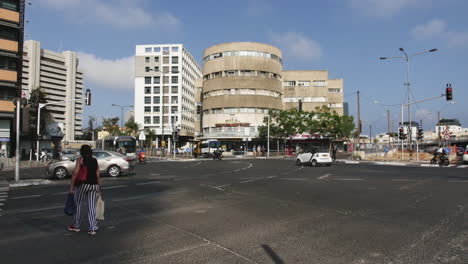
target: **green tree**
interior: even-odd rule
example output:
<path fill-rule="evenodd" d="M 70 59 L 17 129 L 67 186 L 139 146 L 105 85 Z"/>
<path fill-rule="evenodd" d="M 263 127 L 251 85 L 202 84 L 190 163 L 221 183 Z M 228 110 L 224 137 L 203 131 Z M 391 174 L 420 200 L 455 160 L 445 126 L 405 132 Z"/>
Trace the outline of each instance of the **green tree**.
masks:
<path fill-rule="evenodd" d="M 145 129 L 146 140 L 145 144 L 147 148 L 152 146 L 152 141 L 153 143 L 156 138 L 156 135 L 154 131 L 148 128 Z"/>
<path fill-rule="evenodd" d="M 103 129 L 108 132 L 109 132 L 110 135 L 115 136 L 120 135 L 120 129 L 118 125 L 118 123 L 120 119 L 118 117 L 114 117 L 112 118 L 104 118 L 102 123 L 103 125 Z"/>
<path fill-rule="evenodd" d="M 140 128 L 140 125 L 136 122 L 134 121 L 134 117 L 132 117 L 125 123 L 126 133 L 130 134 L 128 135 L 137 136 L 138 132 Z"/>

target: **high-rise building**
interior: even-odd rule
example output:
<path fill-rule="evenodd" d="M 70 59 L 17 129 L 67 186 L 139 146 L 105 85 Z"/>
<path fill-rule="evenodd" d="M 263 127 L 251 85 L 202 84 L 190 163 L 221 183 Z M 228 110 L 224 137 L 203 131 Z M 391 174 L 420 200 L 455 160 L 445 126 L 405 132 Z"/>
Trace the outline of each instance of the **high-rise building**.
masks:
<path fill-rule="evenodd" d="M 135 120 L 144 129 L 149 129 L 153 130 L 160 140 L 164 135 L 164 140 L 168 140 L 175 129 L 180 129 L 178 138 L 182 141 L 193 138 L 195 130 L 194 126 L 195 124 L 194 115 L 196 110 L 195 93 L 195 81 L 201 77 L 201 70 L 197 62 L 182 44 L 159 44 L 157 45 L 137 45 L 135 56 L 135 102 L 134 106 L 135 116 Z"/>
<path fill-rule="evenodd" d="M 289 70 L 283 72 L 283 97 L 284 109 L 299 108 L 300 103 L 303 111 L 314 111 L 317 107 L 326 106 L 340 115 L 344 115 L 343 94 L 343 79 L 328 79 L 328 70 Z"/>
<path fill-rule="evenodd" d="M 41 88 L 46 95 L 47 103 L 52 103 L 56 102 L 57 104 L 48 105 L 44 108 L 52 115 L 52 121 L 58 123 L 63 129 L 64 136 L 63 139 L 67 141 L 73 141 L 75 137 L 82 134 L 82 130 L 83 98 L 83 74 L 79 68 L 79 62 L 76 52 L 66 51 L 59 53 L 43 49 L 38 41 L 29 40 L 24 43 L 23 70 L 23 78 L 22 85 L 24 94 L 30 93 L 35 89 Z"/>
<path fill-rule="evenodd" d="M 0 156 L 11 156 L 13 153 L 15 138 L 15 106 L 12 100 L 21 96 L 21 70 L 22 52 L 24 32 L 24 0 L 9 0 L 7 1 L 0 1 Z"/>
<path fill-rule="evenodd" d="M 282 99 L 282 53 L 278 48 L 265 44 L 250 42 L 235 42 L 216 45 L 208 48 L 204 51 L 203 60 L 204 65 L 203 76 L 203 91 L 202 96 L 203 104 L 202 137 L 229 140 L 233 142 L 248 138 L 249 139 L 258 137 L 258 128 L 263 125 L 264 118 L 270 109 L 279 110 L 283 109 Z"/>

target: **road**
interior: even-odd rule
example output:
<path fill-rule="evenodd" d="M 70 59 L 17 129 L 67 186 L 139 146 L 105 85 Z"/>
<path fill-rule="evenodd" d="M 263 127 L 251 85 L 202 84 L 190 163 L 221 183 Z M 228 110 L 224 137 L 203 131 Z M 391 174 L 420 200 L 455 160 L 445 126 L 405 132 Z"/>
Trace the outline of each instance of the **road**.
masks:
<path fill-rule="evenodd" d="M 106 201 L 106 220 L 101 222 L 98 234 L 92 237 L 85 232 L 87 225 L 84 221 L 81 233 L 69 233 L 65 228 L 72 220 L 63 214 L 68 181 L 61 180 L 45 186 L 15 188 L 6 193 L 0 193 L 0 203 L 4 203 L 0 218 L 0 257 L 4 263 L 274 263 L 468 263 L 468 177 L 465 169 L 451 168 L 416 168 L 412 167 L 340 164 L 329 167 L 296 166 L 292 160 L 243 159 L 216 161 L 206 160 L 183 162 L 150 161 L 137 167 L 134 175 L 104 179 L 103 194 Z"/>

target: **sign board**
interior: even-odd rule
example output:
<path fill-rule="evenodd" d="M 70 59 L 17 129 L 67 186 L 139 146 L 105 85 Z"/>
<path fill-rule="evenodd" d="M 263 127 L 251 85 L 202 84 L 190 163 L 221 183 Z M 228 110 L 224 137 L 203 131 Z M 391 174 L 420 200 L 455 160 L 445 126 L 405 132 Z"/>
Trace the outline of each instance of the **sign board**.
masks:
<path fill-rule="evenodd" d="M 192 152 L 191 151 L 191 148 L 187 148 L 184 150 L 188 153 Z"/>
<path fill-rule="evenodd" d="M 449 140 L 450 139 L 450 135 L 449 134 L 445 134 L 444 137 L 445 140 Z"/>
<path fill-rule="evenodd" d="M 164 147 L 166 146 L 166 141 L 161 141 L 161 146 Z"/>
<path fill-rule="evenodd" d="M 144 141 L 146 140 L 146 136 L 144 132 L 145 131 L 141 131 L 139 135 L 139 140 Z"/>

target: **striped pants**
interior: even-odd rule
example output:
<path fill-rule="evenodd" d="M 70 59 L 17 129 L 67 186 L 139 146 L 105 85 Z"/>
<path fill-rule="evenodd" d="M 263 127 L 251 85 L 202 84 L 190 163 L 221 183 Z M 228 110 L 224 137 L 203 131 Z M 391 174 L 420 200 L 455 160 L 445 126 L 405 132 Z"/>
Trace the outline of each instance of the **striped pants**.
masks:
<path fill-rule="evenodd" d="M 74 225 L 77 229 L 80 226 L 81 208 L 85 198 L 86 198 L 88 205 L 88 212 L 89 230 L 94 231 L 98 229 L 96 217 L 96 205 L 97 197 L 99 190 L 99 185 L 91 184 L 82 184 L 77 187 L 75 193 L 76 211 L 74 215 Z"/>

